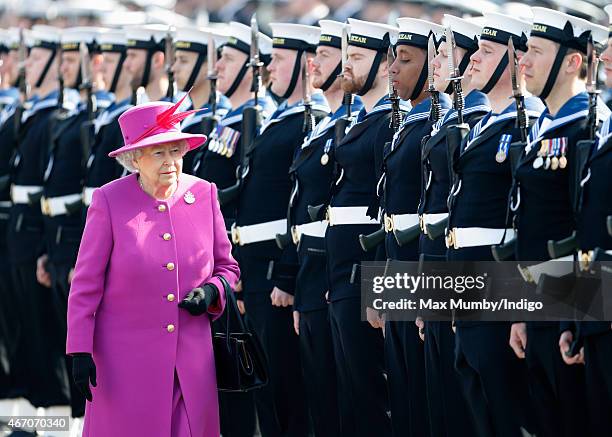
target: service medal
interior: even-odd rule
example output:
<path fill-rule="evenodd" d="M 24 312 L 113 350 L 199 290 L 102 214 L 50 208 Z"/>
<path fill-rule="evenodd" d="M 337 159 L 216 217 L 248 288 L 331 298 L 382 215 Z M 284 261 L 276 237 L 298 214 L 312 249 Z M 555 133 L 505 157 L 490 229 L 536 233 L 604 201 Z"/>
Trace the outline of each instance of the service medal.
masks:
<path fill-rule="evenodd" d="M 559 159 L 559 168 L 564 169 L 566 168 L 567 164 L 567 160 L 566 156 L 561 156 Z"/>
<path fill-rule="evenodd" d="M 327 165 L 329 161 L 329 155 L 326 153 L 324 153 L 321 157 L 320 161 L 321 165 Z"/>
<path fill-rule="evenodd" d="M 539 156 L 534 160 L 533 164 L 533 168 L 535 169 L 538 169 L 542 167 L 543 163 L 544 162 L 542 157 L 540 156 Z"/>
<path fill-rule="evenodd" d="M 502 151 L 498 151 L 496 154 L 495 158 L 497 163 L 502 163 L 506 160 L 507 154 Z"/>
<path fill-rule="evenodd" d="M 551 159 L 551 168 L 553 171 L 558 169 L 559 165 L 559 158 L 556 157 L 556 156 Z"/>

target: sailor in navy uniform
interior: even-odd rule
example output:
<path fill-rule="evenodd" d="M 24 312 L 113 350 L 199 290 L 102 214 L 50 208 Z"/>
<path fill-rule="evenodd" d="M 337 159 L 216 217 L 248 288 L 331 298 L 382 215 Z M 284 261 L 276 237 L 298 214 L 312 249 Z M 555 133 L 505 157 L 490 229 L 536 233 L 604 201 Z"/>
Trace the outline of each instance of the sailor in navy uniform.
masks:
<path fill-rule="evenodd" d="M 379 228 L 376 184 L 381 175 L 383 146 L 392 139 L 391 106 L 388 96 L 388 67 L 386 61 L 388 46 L 397 39 L 397 28 L 381 24 L 349 19 L 350 29 L 347 63 L 343 71 L 342 86 L 344 91 L 361 97 L 364 106 L 340 143 L 334 145 L 334 155 L 340 170 L 333 187 L 331 200 L 327 212 L 328 225 L 325 237 L 325 248 L 327 255 L 327 270 L 329 285 L 330 317 L 336 362 L 342 433 L 348 436 L 391 436 L 386 382 L 384 378 L 384 348 L 381 322 L 376 329 L 361 319 L 360 286 L 360 262 L 374 260 L 374 251 L 367 253 L 362 250 L 358 238 L 360 234 L 370 234 Z M 406 112 L 411 108 L 408 104 L 401 103 L 401 111 Z"/>
<path fill-rule="evenodd" d="M 217 74 L 217 89 L 219 94 L 228 98 L 230 109 L 219 121 L 206 144 L 195 151 L 192 169 L 195 175 L 215 184 L 220 189 L 225 189 L 236 184 L 237 180 L 236 170 L 240 162 L 242 118 L 244 109 L 256 105 L 251 92 L 252 78 L 252 70 L 248 67 L 250 51 L 251 35 L 251 28 L 241 23 L 231 22 L 229 26 L 230 36 L 222 47 L 220 57 L 216 64 Z M 255 431 L 256 421 L 253 393 L 227 393 L 219 392 L 219 405 L 222 436 L 232 437 L 252 437 Z M 259 45 L 260 57 L 265 66 L 269 64 L 273 40 L 263 33 L 259 33 Z M 220 206 L 228 232 L 236 219 L 237 199 Z M 265 87 L 257 99 L 262 109 L 262 119 L 266 118 L 274 112 L 276 106 L 271 98 L 265 94 Z M 222 328 L 223 317 L 215 322 L 213 329 L 218 330 Z M 235 420 L 235 411 L 240 411 L 240 420 Z M 237 293 L 236 297 L 241 299 L 243 293 Z"/>
<path fill-rule="evenodd" d="M 381 206 L 384 213 L 386 259 L 409 261 L 418 261 L 418 240 L 400 247 L 393 233 L 418 225 L 417 210 L 421 192 L 421 167 L 420 160 L 422 139 L 429 135 L 433 122 L 430 117 L 431 100 L 427 91 L 428 56 L 427 52 L 430 34 L 434 42 L 442 35 L 443 27 L 430 22 L 411 18 L 399 18 L 397 22 L 399 27 L 399 34 L 396 46 L 397 56 L 390 70 L 393 82 L 401 99 L 410 101 L 412 108 L 406 115 L 392 141 L 385 149 L 383 159 L 384 172 L 376 187 L 381 199 Z M 427 408 L 423 343 L 420 339 L 414 321 L 387 321 L 385 325 L 385 356 L 387 368 L 391 416 L 393 435 L 402 436 L 425 436 L 429 434 L 429 422 Z M 446 94 L 442 94 L 439 100 L 443 116 L 452 103 Z"/>
<path fill-rule="evenodd" d="M 611 127 L 612 117 L 608 118 L 603 124 L 592 147 L 591 154 L 584 173 L 582 188 L 582 199 L 577 218 L 578 260 L 581 271 L 587 269 L 590 263 L 597 261 L 610 261 L 612 252 L 612 238 L 606 228 L 607 217 L 612 216 L 612 187 L 610 183 L 610 174 L 612 170 L 612 131 Z M 563 332 L 560 339 L 560 353 L 567 364 L 579 365 L 583 363 L 585 368 L 586 398 L 589 417 L 588 424 L 589 435 L 598 436 L 609 435 L 612 430 L 612 418 L 609 413 L 612 409 L 612 373 L 609 368 L 612 361 L 612 326 L 609 320 L 599 322 L 578 322 L 578 326 L 568 326 L 572 328 Z M 611 29 L 607 45 L 600 57 L 606 68 L 606 86 L 612 89 L 612 31 Z M 584 351 L 576 357 L 568 357 L 565 353 L 574 338 L 580 336 L 584 345 Z M 599 286 L 601 291 L 609 296 L 609 290 L 605 289 L 607 283 L 604 278 Z M 612 5 L 605 8 L 609 15 L 612 24 Z"/>
<path fill-rule="evenodd" d="M 510 70 L 514 65 L 508 62 L 508 41 L 511 37 L 515 48 L 520 54 L 527 51 L 527 38 L 532 24 L 503 14 L 486 13 L 478 49 L 471 57 L 473 66 L 471 76 L 472 86 L 487 94 L 492 109 L 471 130 L 461 145 L 454 167 L 456 179 L 449 202 L 449 226 L 451 238 L 447 240 L 449 260 L 493 261 L 490 247 L 515 237 L 513 229 L 506 229 L 506 207 L 512 179 L 508 150 L 510 143 L 522 139 L 517 124 L 517 111 L 515 102 L 507 98 L 512 92 Z M 529 417 L 530 403 L 525 366 L 512 352 L 507 343 L 511 325 L 509 322 L 481 322 L 456 320 L 456 366 L 468 403 L 477 426 L 476 434 L 481 436 L 502 435 L 521 435 L 521 428 L 530 429 Z M 526 97 L 525 104 L 529 125 L 533 123 L 545 108 L 537 97 Z M 516 79 L 521 83 L 521 76 Z"/>
<path fill-rule="evenodd" d="M 0 59 L 3 63 L 0 67 L 0 81 L 3 87 L 0 91 L 0 136 L 3 140 L 0 144 L 0 258 L 9 261 L 6 242 L 7 234 L 7 228 L 11 205 L 10 196 L 10 158 L 13 152 L 12 148 L 14 144 L 14 121 L 12 117 L 18 105 L 20 96 L 17 88 L 12 85 L 16 83 L 17 77 L 17 63 L 13 54 L 8 53 L 14 49 L 14 42 L 19 43 L 18 37 L 13 39 L 15 32 L 9 30 L 0 33 Z M 17 386 L 14 375 L 18 366 L 13 353 L 16 347 L 15 338 L 12 332 L 13 326 L 16 326 L 12 295 L 13 287 L 9 262 L 4 262 L 0 267 L 0 405 L 3 399 L 22 396 L 23 394 Z M 9 124 L 5 122 L 10 119 Z"/>
<path fill-rule="evenodd" d="M 230 36 L 222 48 L 221 55 L 217 63 L 217 88 L 219 93 L 227 98 L 231 108 L 219 121 L 205 146 L 196 150 L 192 168 L 195 175 L 216 184 L 219 189 L 225 189 L 236 184 L 237 180 L 236 170 L 240 162 L 243 139 L 241 134 L 243 109 L 255 105 L 252 90 L 252 70 L 248 66 L 250 59 L 251 28 L 241 23 L 231 22 L 229 26 Z M 272 39 L 260 32 L 258 41 L 260 57 L 265 66 L 269 64 L 272 47 Z M 265 119 L 275 111 L 276 105 L 263 88 L 258 96 L 258 103 L 262 110 L 261 118 Z M 220 206 L 229 231 L 235 221 L 238 202 L 234 200 Z"/>
<path fill-rule="evenodd" d="M 30 33 L 33 43 L 26 62 L 26 80 L 32 90 L 32 105 L 22 113 L 15 154 L 11 160 L 12 170 L 11 199 L 13 203 L 10 214 L 8 229 L 8 246 L 12 267 L 16 301 L 14 309 L 19 315 L 19 326 L 14 327 L 14 333 L 19 336 L 20 353 L 24 353 L 23 364 L 27 377 L 28 389 L 25 397 L 33 406 L 46 408 L 69 403 L 69 390 L 63 353 L 57 350 L 56 339 L 57 325 L 52 300 L 52 293 L 37 282 L 37 258 L 42 253 L 44 244 L 42 215 L 40 201 L 42 190 L 44 170 L 42 157 L 49 143 L 49 120 L 58 105 L 58 91 L 57 52 L 59 41 L 59 29 L 47 26 L 34 26 Z"/>
<path fill-rule="evenodd" d="M 151 24 L 139 26 L 132 26 L 125 29 L 127 41 L 127 52 L 124 66 L 131 77 L 131 84 L 133 96 L 133 104 L 152 101 L 165 100 L 168 93 L 168 87 L 174 85 L 169 83 L 165 67 L 165 39 L 169 31 L 169 27 L 164 25 Z"/>
<path fill-rule="evenodd" d="M 588 113 L 588 96 L 585 90 L 587 38 L 591 35 L 596 42 L 601 28 L 604 41 L 607 36 L 607 29 L 569 15 L 548 9 L 536 7 L 527 52 L 520 61 L 525 73 L 527 89 L 546 103 L 547 107 L 530 131 L 527 144 L 514 175 L 517 187 L 511 199 L 511 208 L 514 213 L 517 229 L 516 258 L 522 263 L 524 278 L 536 283 L 542 278 L 536 274 L 538 269 L 545 269 L 544 262 L 550 259 L 547 249 L 547 241 L 557 241 L 570 236 L 575 229 L 573 175 L 576 170 L 577 142 L 589 138 L 589 130 L 585 120 Z M 510 342 L 518 355 L 527 359 L 538 436 L 583 435 L 587 412 L 584 385 L 584 368 L 580 366 L 567 366 L 559 354 L 559 334 L 560 326 L 558 322 L 513 323 Z M 597 109 L 610 113 L 602 102 Z M 539 266 L 525 266 L 526 262 L 539 262 Z M 572 262 L 566 262 L 568 273 L 572 272 Z"/>
<path fill-rule="evenodd" d="M 65 357 L 67 370 L 72 370 L 71 358 L 63 354 L 65 348 L 67 303 L 69 288 L 69 274 L 75 263 L 82 231 L 81 211 L 82 205 L 82 187 L 83 163 L 86 158 L 86 151 L 81 147 L 82 139 L 82 125 L 88 118 L 87 101 L 79 101 L 77 105 L 69 109 L 62 107 L 57 109 L 48 123 L 48 140 L 43 151 L 44 162 L 43 187 L 43 195 L 40 202 L 43 215 L 44 255 L 39 258 L 38 265 L 44 265 L 44 270 L 48 274 L 40 284 L 51 287 L 56 320 L 57 342 L 53 345 Z M 80 42 L 91 44 L 96 34 L 87 28 L 63 29 L 61 37 L 62 61 L 60 72 L 64 81 L 64 98 L 77 94 L 75 98 L 78 102 L 77 88 L 81 79 L 80 74 L 82 60 L 79 51 Z M 70 385 L 71 417 L 80 417 L 84 416 L 85 398 L 72 382 L 72 378 L 68 378 Z M 87 98 L 85 91 L 82 91 L 84 100 Z"/>
<path fill-rule="evenodd" d="M 231 105 L 227 97 L 217 91 L 215 97 L 215 114 L 212 113 L 212 106 L 211 85 L 207 75 L 208 56 L 207 49 L 209 37 L 213 38 L 215 50 L 228 39 L 212 29 L 201 30 L 194 28 L 178 28 L 174 36 L 175 61 L 172 67 L 177 88 L 184 92 L 188 92 L 191 103 L 187 110 L 198 109 L 196 113 L 189 116 L 181 123 L 181 130 L 184 132 L 210 135 L 210 125 L 205 127 L 204 119 L 215 116 L 219 119 L 224 117 L 230 109 Z M 183 159 L 183 167 L 187 173 L 194 174 L 194 159 L 199 150 L 194 150 L 187 153 Z"/>
<path fill-rule="evenodd" d="M 341 70 L 341 43 L 342 31 L 346 24 L 328 20 L 320 20 L 321 34 L 313 64 L 313 86 L 322 90 L 331 110 L 329 114 L 316 125 L 314 129 L 304 141 L 296 155 L 290 170 L 293 180 L 293 187 L 288 216 L 292 239 L 297 246 L 299 269 L 297 274 L 294 304 L 294 329 L 299 336 L 300 356 L 303 374 L 308 383 L 306 387 L 315 436 L 341 436 L 335 365 L 326 298 L 327 282 L 324 238 L 327 222 L 323 220 L 312 222 L 308 214 L 308 206 L 322 204 L 327 200 L 334 173 L 334 166 L 331 155 L 335 137 L 336 122 L 345 116 L 347 108 L 341 103 L 344 95 L 338 76 Z M 361 107 L 359 98 L 351 106 L 351 111 L 356 116 Z"/>
<path fill-rule="evenodd" d="M 473 422 L 461 391 L 459 377 L 455 370 L 454 363 L 455 338 L 451 326 L 451 322 L 429 321 L 424 325 L 426 383 L 428 407 L 430 418 L 431 432 L 433 436 L 471 436 L 475 433 Z M 429 138 L 424 139 L 421 156 L 422 172 L 422 189 L 418 212 L 422 232 L 426 231 L 425 224 L 434 224 L 448 217 L 447 199 L 451 182 L 448 168 L 446 134 L 448 128 L 457 123 L 457 112 L 452 109 L 442 116 L 433 127 Z M 464 121 L 473 127 L 490 109 L 486 95 L 472 88 L 466 74 L 470 61 L 470 57 L 478 48 L 478 38 L 482 28 L 475 23 L 453 16 L 445 15 L 445 23 L 451 27 L 456 45 L 454 55 L 461 75 L 466 75 L 462 82 L 462 87 L 465 94 Z M 434 70 L 434 86 L 440 93 L 441 100 L 444 93 L 450 93 L 452 87 L 446 79 L 450 76 L 448 65 L 448 49 L 444 34 L 439 44 L 438 53 L 433 62 Z M 424 233 L 420 235 L 419 256 L 426 260 L 445 260 L 446 249 L 442 235 L 433 241 Z"/>
<path fill-rule="evenodd" d="M 314 53 L 320 32 L 319 28 L 294 24 L 272 23 L 273 37 L 272 60 L 267 68 L 270 73 L 271 91 L 286 99 L 269 118 L 264 121 L 254 142 L 247 152 L 249 163 L 243 174 L 236 223 L 232 230 L 232 240 L 238 247 L 237 253 L 241 265 L 244 300 L 248 317 L 262 341 L 270 369 L 270 381 L 268 385 L 254 393 L 262 435 L 307 435 L 309 426 L 297 339 L 292 328 L 292 306 L 297 262 L 295 247 L 291 245 L 280 251 L 275 241 L 276 235 L 287 231 L 287 209 L 291 188 L 291 181 L 288 173 L 294 154 L 302 143 L 305 135 L 303 128 L 305 109 L 300 81 L 301 76 L 300 67 L 305 53 L 310 57 Z M 314 93 L 312 97 L 313 103 L 312 112 L 316 123 L 330 111 L 321 93 Z"/>
<path fill-rule="evenodd" d="M 131 78 L 124 65 L 126 57 L 126 39 L 125 32 L 120 30 L 109 30 L 100 34 L 97 38 L 103 57 L 102 73 L 107 90 L 115 96 L 114 102 L 98 114 L 93 123 L 93 144 L 86 162 L 83 193 L 83 202 L 87 207 L 91 202 L 94 189 L 122 176 L 124 169 L 113 159 L 108 157 L 108 153 L 122 146 L 123 140 L 118 121 L 119 116 L 132 106 L 131 102 L 132 92 L 130 84 Z"/>

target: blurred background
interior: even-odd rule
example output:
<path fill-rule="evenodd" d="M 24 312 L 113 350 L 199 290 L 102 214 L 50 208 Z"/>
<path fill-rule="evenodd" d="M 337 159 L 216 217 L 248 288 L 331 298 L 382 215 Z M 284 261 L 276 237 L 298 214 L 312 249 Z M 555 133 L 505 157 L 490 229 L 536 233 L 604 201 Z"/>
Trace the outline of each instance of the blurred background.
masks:
<path fill-rule="evenodd" d="M 544 6 L 572 14 L 604 25 L 608 25 L 608 18 L 603 9 L 609 0 L 556 0 L 517 2 L 508 2 L 501 0 L 285 0 L 92 0 L 0 0 L 0 27 L 6 28 L 14 26 L 29 27 L 33 24 L 49 24 L 61 27 L 87 25 L 117 26 L 148 23 L 159 23 L 177 26 L 190 25 L 204 26 L 216 22 L 226 22 L 233 20 L 247 23 L 253 12 L 257 11 L 263 32 L 268 30 L 266 24 L 272 21 L 280 21 L 307 24 L 316 24 L 318 20 L 326 18 L 342 21 L 349 17 L 394 24 L 397 17 L 414 17 L 440 22 L 443 14 L 448 13 L 460 16 L 476 16 L 488 11 L 498 11 L 519 17 L 529 15 L 529 6 Z"/>

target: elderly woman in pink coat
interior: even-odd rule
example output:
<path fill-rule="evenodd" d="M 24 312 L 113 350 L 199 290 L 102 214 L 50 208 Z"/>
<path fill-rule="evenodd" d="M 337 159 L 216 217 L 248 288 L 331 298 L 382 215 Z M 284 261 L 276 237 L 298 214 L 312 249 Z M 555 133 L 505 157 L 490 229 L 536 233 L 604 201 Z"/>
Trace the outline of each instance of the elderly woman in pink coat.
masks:
<path fill-rule="evenodd" d="M 239 269 L 231 254 L 231 247 L 218 203 L 215 186 L 203 180 L 181 173 L 183 154 L 201 145 L 206 137 L 180 132 L 179 123 L 189 113 L 176 113 L 179 104 L 154 102 L 132 108 L 118 118 L 126 145 L 110 154 L 135 174 L 114 181 L 96 190 L 90 207 L 69 296 L 67 353 L 74 357 L 73 373 L 76 383 L 88 398 L 83 437 L 218 437 L 220 433 L 214 360 L 211 337 L 211 321 L 222 313 L 226 301 L 220 276 L 232 284 L 238 280 Z"/>

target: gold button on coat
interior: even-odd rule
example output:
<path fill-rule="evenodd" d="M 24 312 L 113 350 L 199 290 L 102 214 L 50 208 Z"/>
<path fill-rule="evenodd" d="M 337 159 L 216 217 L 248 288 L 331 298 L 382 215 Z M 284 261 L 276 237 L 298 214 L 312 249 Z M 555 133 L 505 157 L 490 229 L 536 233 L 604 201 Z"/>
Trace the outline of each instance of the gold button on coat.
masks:
<path fill-rule="evenodd" d="M 167 270 L 171 271 L 174 270 L 175 266 L 175 264 L 171 262 L 167 263 L 166 266 Z"/>
<path fill-rule="evenodd" d="M 167 241 L 171 239 L 171 234 L 169 233 L 164 233 L 162 237 L 163 239 Z"/>
<path fill-rule="evenodd" d="M 171 293 L 167 295 L 167 300 L 170 302 L 174 301 L 175 297 L 175 295 Z"/>
<path fill-rule="evenodd" d="M 173 324 L 169 324 L 168 326 L 167 324 L 167 330 L 170 334 L 171 333 L 175 330 L 175 326 Z"/>
<path fill-rule="evenodd" d="M 159 204 L 157 208 L 159 212 L 163 212 L 166 211 L 166 206 L 163 204 Z"/>

